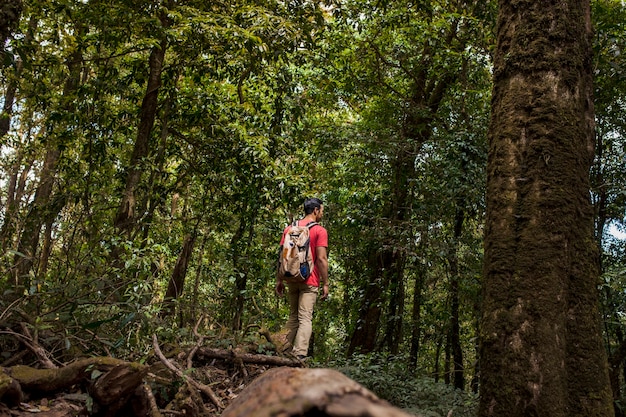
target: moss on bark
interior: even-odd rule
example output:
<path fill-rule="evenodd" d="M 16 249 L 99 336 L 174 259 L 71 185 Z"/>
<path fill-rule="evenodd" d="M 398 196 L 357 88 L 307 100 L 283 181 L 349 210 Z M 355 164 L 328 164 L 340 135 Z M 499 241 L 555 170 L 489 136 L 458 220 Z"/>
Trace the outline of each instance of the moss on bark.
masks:
<path fill-rule="evenodd" d="M 601 344 L 596 287 L 598 277 L 597 258 L 593 236 L 588 174 L 593 155 L 593 112 L 591 95 L 589 3 L 581 0 L 551 1 L 508 0 L 499 2 L 498 41 L 494 65 L 494 88 L 489 143 L 484 298 L 482 329 L 481 379 L 482 383 L 480 415 L 535 416 L 612 416 L 612 408 L 605 353 Z"/>

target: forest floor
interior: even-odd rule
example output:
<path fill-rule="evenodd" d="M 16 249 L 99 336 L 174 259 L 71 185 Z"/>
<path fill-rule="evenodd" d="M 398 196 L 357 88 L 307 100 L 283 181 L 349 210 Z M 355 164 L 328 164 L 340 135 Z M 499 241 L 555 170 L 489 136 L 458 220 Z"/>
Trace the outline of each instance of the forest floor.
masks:
<path fill-rule="evenodd" d="M 216 349 L 206 347 L 201 339 L 197 345 L 182 349 L 176 346 L 161 347 L 155 334 L 153 338 L 154 356 L 142 363 L 126 361 L 108 357 L 92 357 L 79 359 L 63 366 L 56 366 L 38 346 L 30 346 L 30 350 L 40 359 L 36 366 L 16 365 L 2 368 L 0 375 L 0 416 L 31 416 L 35 414 L 39 417 L 96 416 L 110 417 L 127 416 L 148 416 L 152 417 L 173 416 L 218 416 L 256 378 L 272 368 L 281 367 L 306 367 L 305 363 L 293 357 L 272 352 L 265 354 L 252 353 L 244 349 Z"/>

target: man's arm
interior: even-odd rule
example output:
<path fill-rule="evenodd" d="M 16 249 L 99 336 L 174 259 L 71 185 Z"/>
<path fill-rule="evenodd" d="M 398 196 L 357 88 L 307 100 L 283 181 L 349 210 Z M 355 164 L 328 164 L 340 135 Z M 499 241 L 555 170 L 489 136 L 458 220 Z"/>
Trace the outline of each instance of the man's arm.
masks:
<path fill-rule="evenodd" d="M 315 267 L 317 271 L 321 288 L 322 286 L 322 294 L 321 299 L 324 300 L 328 297 L 329 292 L 328 271 L 328 265 L 327 248 L 319 245 L 316 249 L 316 256 Z"/>

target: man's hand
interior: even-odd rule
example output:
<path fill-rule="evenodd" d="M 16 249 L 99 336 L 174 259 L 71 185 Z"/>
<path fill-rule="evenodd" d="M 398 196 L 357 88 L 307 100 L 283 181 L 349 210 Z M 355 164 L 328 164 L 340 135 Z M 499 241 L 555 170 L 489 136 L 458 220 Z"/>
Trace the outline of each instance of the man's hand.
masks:
<path fill-rule="evenodd" d="M 328 298 L 329 294 L 329 284 L 327 283 L 326 282 L 323 286 L 321 298 L 322 301 L 324 301 Z"/>
<path fill-rule="evenodd" d="M 275 287 L 275 292 L 277 296 L 282 297 L 284 293 L 284 284 L 282 280 L 278 281 L 277 280 Z"/>

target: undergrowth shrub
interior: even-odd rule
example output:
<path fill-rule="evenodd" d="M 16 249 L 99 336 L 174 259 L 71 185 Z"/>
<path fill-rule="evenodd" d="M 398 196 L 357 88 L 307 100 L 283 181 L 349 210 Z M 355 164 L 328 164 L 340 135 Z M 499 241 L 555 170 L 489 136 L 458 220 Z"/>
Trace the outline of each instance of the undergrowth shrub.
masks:
<path fill-rule="evenodd" d="M 388 355 L 373 355 L 356 355 L 349 359 L 336 361 L 327 365 L 338 370 L 367 388 L 386 401 L 410 413 L 418 414 L 422 417 L 445 417 L 449 415 L 456 417 L 472 417 L 476 415 L 477 405 L 478 400 L 476 395 L 459 390 L 450 385 L 435 381 L 431 377 L 412 372 L 408 367 L 406 358 Z"/>

